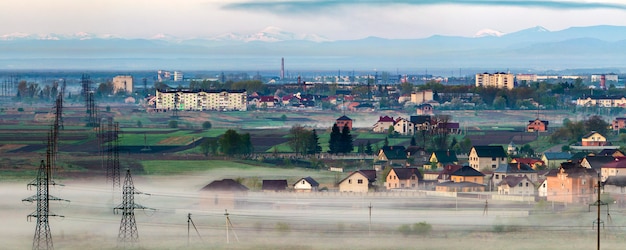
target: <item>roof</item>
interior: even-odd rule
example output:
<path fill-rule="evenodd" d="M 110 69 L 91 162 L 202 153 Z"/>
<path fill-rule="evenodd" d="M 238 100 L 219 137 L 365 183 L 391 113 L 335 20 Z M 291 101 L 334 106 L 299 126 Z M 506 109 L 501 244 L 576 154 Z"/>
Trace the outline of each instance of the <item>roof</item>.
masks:
<path fill-rule="evenodd" d="M 359 173 L 366 177 L 370 183 L 375 182 L 376 178 L 376 170 L 358 170 L 351 173 L 346 177 L 340 181 L 338 182 L 341 183 L 353 175 Z"/>
<path fill-rule="evenodd" d="M 597 154 L 597 155 L 602 156 L 611 155 L 611 156 L 615 154 L 616 153 L 621 153 L 619 154 L 624 155 L 624 153 L 618 149 L 604 149 Z"/>
<path fill-rule="evenodd" d="M 458 162 L 458 159 L 454 150 L 444 150 L 442 151 L 434 151 L 433 153 L 437 159 L 439 163 L 451 163 Z"/>
<path fill-rule="evenodd" d="M 287 180 L 263 180 L 262 185 L 262 190 L 278 191 L 282 191 L 287 189 L 288 183 L 287 185 Z"/>
<path fill-rule="evenodd" d="M 541 163 L 539 164 L 544 165 L 544 162 L 542 160 L 531 158 L 513 158 L 514 161 L 520 163 L 522 163 L 530 165 L 534 165 L 536 163 Z"/>
<path fill-rule="evenodd" d="M 380 116 L 378 122 L 394 122 L 394 121 L 393 117 L 385 116 Z"/>
<path fill-rule="evenodd" d="M 411 179 L 411 176 L 416 175 L 418 179 L 419 180 L 423 179 L 422 175 L 421 174 L 417 168 L 392 168 L 392 170 L 400 180 L 406 180 Z"/>
<path fill-rule="evenodd" d="M 394 159 L 398 160 L 407 159 L 407 155 L 405 151 L 406 150 L 404 146 L 383 146 L 385 147 L 381 148 L 382 151 L 389 160 L 394 160 Z"/>
<path fill-rule="evenodd" d="M 432 123 L 431 118 L 431 116 L 427 115 L 420 115 L 418 116 L 410 116 L 410 121 L 415 124 L 423 124 L 427 122 L 430 123 Z"/>
<path fill-rule="evenodd" d="M 507 155 L 503 147 L 501 146 L 474 146 L 473 148 L 478 156 L 479 157 L 507 157 Z"/>
<path fill-rule="evenodd" d="M 535 173 L 537 172 L 531 168 L 528 164 L 517 162 L 519 163 L 512 163 L 500 164 L 497 169 L 494 170 L 494 173 Z"/>
<path fill-rule="evenodd" d="M 203 92 L 208 93 L 219 93 L 223 92 L 232 93 L 245 93 L 246 91 L 245 89 L 239 90 L 229 90 L 225 89 L 215 90 L 214 89 L 208 90 L 201 90 L 181 89 L 169 89 L 167 90 L 157 90 L 158 92 L 163 93 L 199 93 Z"/>
<path fill-rule="evenodd" d="M 438 180 L 445 179 L 449 179 L 449 177 L 453 173 L 463 167 L 464 166 L 460 165 L 448 164 L 450 165 L 446 165 L 440 173 L 439 171 L 439 174 L 437 178 Z M 444 178 L 444 176 L 448 176 L 448 177 Z"/>
<path fill-rule="evenodd" d="M 340 117 L 336 120 L 353 120 L 348 117 L 344 115 Z"/>
<path fill-rule="evenodd" d="M 405 152 L 409 154 L 410 155 L 414 155 L 418 152 L 423 151 L 425 151 L 423 147 L 417 146 L 410 146 L 406 148 Z"/>
<path fill-rule="evenodd" d="M 549 121 L 542 120 L 536 119 L 534 120 L 529 120 L 529 123 L 532 123 L 536 121 L 540 121 L 542 123 L 546 125 L 549 125 Z"/>
<path fill-rule="evenodd" d="M 598 175 L 598 174 L 595 170 L 583 167 L 577 164 L 566 162 L 567 163 L 562 163 L 560 168 L 558 169 L 554 169 L 557 171 L 551 171 L 545 176 L 550 177 L 555 177 L 559 174 L 558 173 L 562 171 L 567 174 L 567 177 L 571 178 L 575 178 L 583 176 L 592 176 L 594 177 Z"/>
<path fill-rule="evenodd" d="M 259 101 L 262 102 L 273 102 L 275 101 L 275 97 L 273 96 L 261 96 Z"/>
<path fill-rule="evenodd" d="M 516 176 L 508 175 L 510 176 L 506 176 L 498 185 L 499 186 L 503 185 L 507 185 L 510 187 L 514 187 L 518 185 L 521 181 L 525 179 L 532 183 L 532 182 L 528 177 L 524 176 Z"/>
<path fill-rule="evenodd" d="M 459 169 L 451 174 L 451 175 L 458 176 L 484 176 L 484 174 L 480 172 L 469 166 L 464 166 Z"/>
<path fill-rule="evenodd" d="M 600 166 L 602 168 L 626 168 L 626 158 L 620 157 L 618 158 L 616 158 L 611 162 L 606 163 Z"/>
<path fill-rule="evenodd" d="M 294 185 L 298 183 L 303 180 L 304 180 L 309 183 L 312 187 L 316 187 L 319 186 L 319 183 L 312 178 L 313 177 L 307 176 L 309 177 L 305 177 L 295 182 Z"/>
<path fill-rule="evenodd" d="M 249 189 L 245 186 L 239 183 L 232 179 L 224 179 L 222 180 L 216 180 L 210 183 L 202 188 L 201 191 L 231 191 L 235 192 L 240 191 L 248 191 Z"/>
<path fill-rule="evenodd" d="M 593 156 L 589 155 L 583 159 L 585 159 L 587 161 L 591 167 L 591 168 L 596 169 L 600 168 L 604 165 L 615 161 L 615 157 L 611 156 Z"/>
<path fill-rule="evenodd" d="M 604 184 L 605 186 L 607 185 L 611 185 L 615 186 L 622 187 L 626 186 L 626 176 L 609 176 L 606 180 Z"/>
<path fill-rule="evenodd" d="M 570 159 L 570 158 L 572 155 L 570 153 L 566 152 L 544 152 L 544 154 L 545 158 L 549 160 L 562 159 Z"/>
<path fill-rule="evenodd" d="M 437 128 L 448 129 L 458 129 L 460 127 L 459 124 L 460 123 L 447 122 L 445 123 L 439 123 L 437 124 Z"/>
<path fill-rule="evenodd" d="M 586 134 L 582 137 L 583 139 L 588 138 L 595 134 L 601 135 L 602 136 L 601 134 L 595 131 L 592 131 Z"/>

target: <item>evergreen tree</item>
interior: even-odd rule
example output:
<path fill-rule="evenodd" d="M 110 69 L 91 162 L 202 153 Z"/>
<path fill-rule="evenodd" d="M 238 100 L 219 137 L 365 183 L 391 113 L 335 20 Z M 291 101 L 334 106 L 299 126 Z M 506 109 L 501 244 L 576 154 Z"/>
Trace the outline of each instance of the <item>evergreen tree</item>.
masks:
<path fill-rule="evenodd" d="M 370 141 L 368 140 L 365 147 L 365 153 L 368 155 L 372 155 L 373 151 L 372 146 Z"/>
<path fill-rule="evenodd" d="M 410 146 L 416 146 L 416 141 L 414 135 L 411 139 L 410 144 Z"/>
<path fill-rule="evenodd" d="M 385 137 L 384 144 L 385 148 L 387 146 L 389 146 L 389 144 L 388 137 Z"/>
<path fill-rule="evenodd" d="M 332 128 L 329 141 L 329 149 L 328 153 L 335 154 L 339 153 L 340 144 L 341 134 L 340 130 L 336 123 L 335 123 Z"/>
<path fill-rule="evenodd" d="M 308 145 L 307 150 L 308 148 L 308 154 L 316 154 L 321 153 L 322 149 L 319 143 L 319 138 L 316 132 L 316 130 L 312 130 L 311 136 L 310 136 Z"/>
<path fill-rule="evenodd" d="M 344 126 L 341 133 L 340 142 L 340 152 L 343 153 L 349 153 L 353 151 L 354 149 L 353 141 L 352 136 L 350 133 L 350 129 L 348 126 Z"/>

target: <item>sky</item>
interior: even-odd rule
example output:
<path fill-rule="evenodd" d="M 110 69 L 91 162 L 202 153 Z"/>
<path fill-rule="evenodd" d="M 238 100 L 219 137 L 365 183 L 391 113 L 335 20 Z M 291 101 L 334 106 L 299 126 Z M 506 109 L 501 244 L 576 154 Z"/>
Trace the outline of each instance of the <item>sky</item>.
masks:
<path fill-rule="evenodd" d="M 541 0 L 320 0 L 133 0 L 2 0 L 0 4 L 0 35 L 15 33 L 40 34 L 72 34 L 84 32 L 102 35 L 110 34 L 126 38 L 149 38 L 159 34 L 165 34 L 180 38 L 208 38 L 228 33 L 252 34 L 271 26 L 297 34 L 315 34 L 331 40 L 350 40 L 373 36 L 394 39 L 422 38 L 434 35 L 472 36 L 484 29 L 490 29 L 505 33 L 509 33 L 537 26 L 541 26 L 553 31 L 574 27 L 600 25 L 615 25 L 626 26 L 626 2 L 619 0 L 563 0 L 557 1 Z"/>

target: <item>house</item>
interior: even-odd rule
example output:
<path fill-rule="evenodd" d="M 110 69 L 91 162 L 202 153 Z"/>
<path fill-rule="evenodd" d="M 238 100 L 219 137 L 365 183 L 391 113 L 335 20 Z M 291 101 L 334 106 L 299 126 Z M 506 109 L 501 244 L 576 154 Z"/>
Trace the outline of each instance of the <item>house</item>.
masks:
<path fill-rule="evenodd" d="M 502 146 L 473 146 L 469 154 L 469 162 L 470 166 L 476 170 L 491 169 L 496 169 L 499 165 L 507 162 L 507 155 Z"/>
<path fill-rule="evenodd" d="M 529 178 L 525 176 L 514 176 L 510 175 L 512 176 L 507 176 L 499 182 L 497 186 L 498 188 L 498 194 L 507 195 L 514 195 L 535 196 L 535 186 L 533 182 Z"/>
<path fill-rule="evenodd" d="M 319 185 L 319 183 L 309 176 L 309 177 L 302 178 L 293 184 L 293 189 L 297 192 L 314 192 L 318 191 Z"/>
<path fill-rule="evenodd" d="M 428 156 L 424 148 L 423 147 L 415 146 L 408 146 L 405 152 L 407 156 L 407 162 L 408 164 L 410 158 L 410 161 L 411 165 L 415 164 L 416 165 L 422 165 L 427 162 L 427 158 Z"/>
<path fill-rule="evenodd" d="M 406 150 L 404 146 L 383 146 L 374 160 L 380 167 L 382 169 L 387 166 L 402 166 L 406 165 L 407 157 Z"/>
<path fill-rule="evenodd" d="M 414 124 L 416 132 L 417 131 L 428 131 L 432 130 L 432 120 L 430 115 L 420 115 L 416 116 L 410 116 L 410 122 Z"/>
<path fill-rule="evenodd" d="M 617 159 L 616 158 L 612 156 L 599 156 L 591 154 L 589 154 L 581 160 L 580 159 L 580 164 L 581 166 L 586 168 L 593 169 L 600 174 L 600 170 L 605 164 L 613 162 Z"/>
<path fill-rule="evenodd" d="M 618 149 L 604 149 L 597 154 L 595 155 L 602 156 L 607 156 L 609 155 L 615 157 L 622 157 L 626 156 L 623 152 Z"/>
<path fill-rule="evenodd" d="M 570 153 L 566 152 L 544 152 L 542 157 L 541 159 L 545 164 L 547 168 L 555 168 L 559 166 L 563 162 L 567 162 L 572 156 Z"/>
<path fill-rule="evenodd" d="M 436 124 L 436 128 L 438 132 L 439 133 L 456 134 L 460 134 L 460 132 L 461 132 L 459 123 L 449 122 L 442 122 Z"/>
<path fill-rule="evenodd" d="M 447 150 L 443 151 L 434 151 L 429 158 L 429 162 L 433 165 L 434 165 L 438 168 L 440 168 L 448 164 L 458 164 L 458 159 L 454 150 Z"/>
<path fill-rule="evenodd" d="M 427 103 L 422 103 L 424 104 L 421 104 L 416 107 L 416 111 L 417 115 L 432 115 L 433 113 L 433 107 L 432 105 Z"/>
<path fill-rule="evenodd" d="M 394 189 L 417 189 L 418 187 L 419 181 L 423 179 L 422 175 L 417 168 L 392 168 L 388 174 L 386 180 L 385 186 L 387 190 Z"/>
<path fill-rule="evenodd" d="M 608 145 L 607 138 L 598 133 L 594 131 L 592 131 L 582 137 L 581 145 L 584 146 L 604 146 Z"/>
<path fill-rule="evenodd" d="M 413 135 L 415 130 L 415 126 L 410 120 L 403 118 L 399 117 L 395 120 L 394 127 L 394 132 L 396 132 L 402 135 Z"/>
<path fill-rule="evenodd" d="M 373 125 L 372 131 L 375 133 L 385 133 L 388 131 L 389 127 L 394 125 L 395 119 L 394 121 L 393 117 L 385 116 L 380 116 L 378 121 Z"/>
<path fill-rule="evenodd" d="M 449 164 L 445 166 L 442 171 L 438 173 L 437 180 L 439 182 L 444 182 L 451 181 L 451 175 L 458 170 L 464 166 L 460 165 Z"/>
<path fill-rule="evenodd" d="M 532 169 L 536 170 L 544 167 L 545 165 L 545 164 L 542 160 L 538 159 L 530 158 L 513 158 L 510 163 L 521 163 L 529 165 Z"/>
<path fill-rule="evenodd" d="M 338 183 L 340 193 L 341 192 L 368 192 L 371 188 L 375 188 L 376 174 L 376 170 L 358 170 L 350 174 L 345 178 Z"/>
<path fill-rule="evenodd" d="M 454 182 L 470 182 L 479 184 L 483 185 L 484 181 L 484 174 L 480 172 L 469 166 L 464 166 L 459 169 L 451 174 L 450 176 L 450 180 Z"/>
<path fill-rule="evenodd" d="M 618 117 L 613 120 L 612 123 L 612 127 L 614 131 L 618 131 L 622 129 L 626 128 L 626 118 L 622 117 Z"/>
<path fill-rule="evenodd" d="M 533 169 L 529 165 L 521 163 L 504 163 L 506 164 L 501 164 L 498 168 L 494 170 L 492 177 L 492 184 L 499 185 L 506 177 L 511 176 L 522 177 L 526 177 L 533 183 L 538 181 L 538 176 L 537 172 Z"/>
<path fill-rule="evenodd" d="M 547 179 L 544 179 L 539 186 L 537 190 L 538 196 L 539 197 L 547 197 Z"/>
<path fill-rule="evenodd" d="M 603 188 L 603 192 L 611 197 L 618 205 L 618 207 L 624 207 L 626 204 L 626 176 L 609 176 L 604 183 Z"/>
<path fill-rule="evenodd" d="M 215 208 L 224 209 L 232 209 L 246 205 L 246 199 L 248 188 L 232 179 L 225 179 L 221 180 L 216 180 L 203 187 L 200 191 L 202 197 L 200 204 L 203 209 Z"/>
<path fill-rule="evenodd" d="M 548 121 L 537 119 L 530 121 L 526 128 L 527 132 L 547 132 L 549 123 Z"/>
<path fill-rule="evenodd" d="M 351 132 L 352 130 L 352 124 L 353 120 L 348 117 L 344 115 L 340 117 L 336 120 L 336 122 L 337 126 L 341 129 L 339 130 L 343 129 L 344 126 L 347 126 Z"/>
<path fill-rule="evenodd" d="M 566 162 L 561 164 L 560 168 L 552 170 L 547 176 L 547 201 L 570 203 L 591 203 L 596 200 L 596 189 L 594 186 L 598 180 L 596 172 L 592 169 L 582 167 L 576 163 Z"/>
<path fill-rule="evenodd" d="M 613 176 L 626 176 L 626 158 L 622 157 L 619 157 L 612 161 L 607 163 L 603 164 L 600 169 L 601 177 L 601 181 L 604 182 L 610 177 Z"/>
<path fill-rule="evenodd" d="M 484 175 L 471 167 L 467 166 L 463 166 L 451 174 L 450 181 L 446 182 L 437 183 L 435 189 L 440 192 L 485 192 Z"/>
<path fill-rule="evenodd" d="M 267 192 L 282 192 L 287 190 L 288 186 L 287 180 L 263 180 L 262 185 L 262 191 Z"/>

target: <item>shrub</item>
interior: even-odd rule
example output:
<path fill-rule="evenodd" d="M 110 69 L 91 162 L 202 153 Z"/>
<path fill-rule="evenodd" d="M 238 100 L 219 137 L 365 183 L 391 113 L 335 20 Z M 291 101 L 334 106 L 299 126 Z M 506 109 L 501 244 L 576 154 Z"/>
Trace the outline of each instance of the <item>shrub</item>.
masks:
<path fill-rule="evenodd" d="M 280 222 L 276 223 L 276 228 L 275 226 L 276 231 L 280 232 L 281 233 L 286 233 L 290 231 L 290 228 L 288 224 L 283 222 Z"/>
<path fill-rule="evenodd" d="M 170 120 L 168 123 L 168 127 L 171 128 L 178 128 L 178 121 L 174 120 Z"/>
<path fill-rule="evenodd" d="M 404 224 L 402 225 L 398 228 L 398 230 L 402 235 L 407 236 L 410 234 L 411 234 L 411 229 L 410 225 Z"/>
<path fill-rule="evenodd" d="M 429 234 L 432 230 L 432 225 L 429 224 L 425 222 L 421 222 L 413 224 L 412 229 L 412 231 L 416 234 L 420 235 L 424 235 Z"/>
<path fill-rule="evenodd" d="M 213 126 L 212 125 L 210 121 L 206 121 L 202 123 L 202 128 L 205 129 L 209 129 Z"/>

